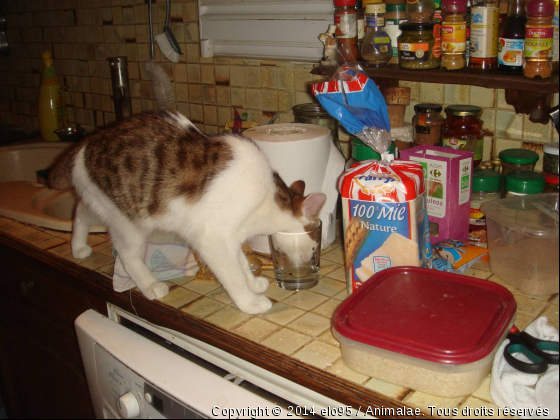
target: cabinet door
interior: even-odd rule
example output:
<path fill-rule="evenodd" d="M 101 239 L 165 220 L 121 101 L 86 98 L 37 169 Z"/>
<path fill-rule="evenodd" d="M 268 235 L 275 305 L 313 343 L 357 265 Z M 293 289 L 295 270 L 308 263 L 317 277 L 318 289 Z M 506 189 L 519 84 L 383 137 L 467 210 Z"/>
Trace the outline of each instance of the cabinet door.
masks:
<path fill-rule="evenodd" d="M 10 388 L 8 404 L 12 404 L 11 410 L 14 415 L 24 418 L 95 418 L 77 341 L 74 330 L 63 324 L 55 318 L 49 317 L 26 304 L 14 299 L 4 299 L 0 308 L 0 353 L 7 363 L 3 363 L 5 385 Z"/>

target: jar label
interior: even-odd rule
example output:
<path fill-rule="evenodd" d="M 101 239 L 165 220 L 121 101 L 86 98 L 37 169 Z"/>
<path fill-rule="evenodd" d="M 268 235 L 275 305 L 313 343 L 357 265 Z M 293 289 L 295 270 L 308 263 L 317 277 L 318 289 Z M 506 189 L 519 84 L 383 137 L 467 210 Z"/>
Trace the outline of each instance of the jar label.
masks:
<path fill-rule="evenodd" d="M 446 24 L 444 23 L 441 28 L 442 40 L 442 49 L 443 53 L 462 53 L 466 51 L 467 32 L 467 28 L 466 24 Z"/>
<path fill-rule="evenodd" d="M 400 60 L 404 61 L 413 62 L 428 62 L 430 54 L 429 53 L 430 47 L 429 43 L 399 43 Z"/>
<path fill-rule="evenodd" d="M 366 22 L 367 20 L 367 27 L 371 28 L 376 27 L 384 27 L 385 25 L 385 18 L 383 17 L 373 16 L 375 17 L 367 17 Z"/>
<path fill-rule="evenodd" d="M 552 61 L 554 62 L 558 62 L 560 58 L 559 42 L 560 38 L 560 23 L 559 10 L 560 9 L 556 8 L 554 17 L 553 22 L 554 29 L 553 30 L 554 33 L 553 38 L 553 56 Z"/>
<path fill-rule="evenodd" d="M 381 53 L 386 54 L 391 50 L 391 40 L 389 36 L 386 32 L 380 31 L 374 36 L 373 41 L 373 46 L 377 51 Z"/>
<path fill-rule="evenodd" d="M 500 65 L 509 66 L 514 66 L 518 67 L 523 66 L 524 61 L 523 57 L 524 43 L 524 39 L 515 39 L 501 38 L 498 45 L 499 54 L 498 55 L 498 61 Z"/>
<path fill-rule="evenodd" d="M 443 146 L 457 150 L 466 150 L 467 145 L 469 140 L 455 138 L 453 137 L 449 138 L 443 137 Z M 482 160 L 483 155 L 484 143 L 482 139 L 478 141 L 477 149 L 474 153 L 473 161 Z"/>
<path fill-rule="evenodd" d="M 432 52 L 433 56 L 436 58 L 440 58 L 442 54 L 442 44 L 441 29 L 441 25 L 439 24 L 435 24 L 434 27 L 434 41 L 435 39 L 434 46 Z"/>
<path fill-rule="evenodd" d="M 351 14 L 335 14 L 335 23 L 338 28 L 336 34 L 337 38 L 357 38 L 357 17 L 355 13 Z"/>
<path fill-rule="evenodd" d="M 495 7 L 472 7 L 470 50 L 470 56 L 476 58 L 493 58 L 498 56 L 499 26 L 499 8 Z"/>
<path fill-rule="evenodd" d="M 523 54 L 525 58 L 536 58 L 543 59 L 552 58 L 552 52 L 554 32 L 553 28 L 544 28 L 527 26 L 526 30 L 525 49 Z"/>
<path fill-rule="evenodd" d="M 470 222 L 468 238 L 468 242 L 472 245 L 487 248 L 487 235 L 486 218 L 484 214 L 478 209 L 471 208 L 470 217 Z"/>
<path fill-rule="evenodd" d="M 391 40 L 392 50 L 392 57 L 398 57 L 398 37 L 403 33 L 399 28 L 399 24 L 402 23 L 407 22 L 406 20 L 388 19 L 386 23 L 385 29 Z"/>
<path fill-rule="evenodd" d="M 358 18 L 357 21 L 357 35 L 359 40 L 363 40 L 365 38 L 366 28 L 366 24 L 364 19 L 362 18 Z"/>

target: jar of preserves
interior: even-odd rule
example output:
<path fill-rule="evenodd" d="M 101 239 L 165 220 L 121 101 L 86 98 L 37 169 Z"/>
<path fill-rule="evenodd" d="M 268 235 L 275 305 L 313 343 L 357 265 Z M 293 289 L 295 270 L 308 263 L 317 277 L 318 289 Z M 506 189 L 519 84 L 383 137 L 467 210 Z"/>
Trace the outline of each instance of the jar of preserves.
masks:
<path fill-rule="evenodd" d="M 558 174 L 551 174 L 545 173 L 545 193 L 559 193 L 560 191 L 560 178 Z"/>
<path fill-rule="evenodd" d="M 544 193 L 545 189 L 545 176 L 541 173 L 526 171 L 515 171 L 507 174 L 505 181 L 505 189 L 506 197 L 523 196 L 527 195 L 540 194 Z"/>
<path fill-rule="evenodd" d="M 474 155 L 473 159 L 475 168 L 482 163 L 484 146 L 484 137 L 482 131 L 484 123 L 480 118 L 483 113 L 483 109 L 477 106 L 463 105 L 455 105 L 446 107 L 445 112 L 447 117 L 443 128 L 442 141 L 443 146 L 457 150 L 464 150 L 472 152 Z"/>
<path fill-rule="evenodd" d="M 486 218 L 480 209 L 481 205 L 485 202 L 502 198 L 501 183 L 501 178 L 500 174 L 493 170 L 487 169 L 475 169 L 473 172 L 473 180 L 471 202 L 469 237 L 469 243 L 476 246 L 487 248 L 487 233 Z"/>
<path fill-rule="evenodd" d="M 359 56 L 358 43 L 358 29 L 357 20 L 358 16 L 356 8 L 357 2 L 356 0 L 334 0 L 334 22 L 337 27 L 336 36 L 338 45 L 339 59 L 343 62 L 348 62 L 357 61 Z"/>
<path fill-rule="evenodd" d="M 412 23 L 408 22 L 400 25 L 399 27 L 402 33 L 398 38 L 399 58 L 399 66 L 406 69 L 410 69 L 421 70 L 439 68 L 441 61 L 441 44 L 440 25 L 432 23 Z"/>
<path fill-rule="evenodd" d="M 556 143 L 548 144 L 543 147 L 544 154 L 543 165 L 543 171 L 547 173 L 556 174 L 558 175 L 560 171 L 559 170 L 560 163 L 559 156 L 559 144 L 557 141 Z"/>
<path fill-rule="evenodd" d="M 436 104 L 417 104 L 414 108 L 416 113 L 413 118 L 412 123 L 414 130 L 414 141 L 416 145 L 441 145 L 441 140 L 442 128 L 445 121 L 441 113 L 443 109 L 442 105 Z"/>
<path fill-rule="evenodd" d="M 504 179 L 509 173 L 517 171 L 527 171 L 531 172 L 534 171 L 535 166 L 539 159 L 539 155 L 533 151 L 525 149 L 508 149 L 500 152 L 499 156 L 502 163 L 502 178 Z"/>

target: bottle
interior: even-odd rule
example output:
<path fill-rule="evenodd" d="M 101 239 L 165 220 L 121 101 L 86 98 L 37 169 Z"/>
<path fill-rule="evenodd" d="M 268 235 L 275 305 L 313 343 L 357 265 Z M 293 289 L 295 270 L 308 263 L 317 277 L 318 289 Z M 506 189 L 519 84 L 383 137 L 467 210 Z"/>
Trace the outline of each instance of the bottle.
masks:
<path fill-rule="evenodd" d="M 430 23 L 433 21 L 436 8 L 434 0 L 407 0 L 406 7 L 406 14 L 408 19 L 410 23 Z"/>
<path fill-rule="evenodd" d="M 39 124 L 42 138 L 46 141 L 60 141 L 55 131 L 61 128 L 60 111 L 60 85 L 55 72 L 52 55 L 51 51 L 47 51 L 42 54 L 43 66 L 42 76 L 39 93 L 38 110 Z"/>
<path fill-rule="evenodd" d="M 358 52 L 360 56 L 361 48 L 365 34 L 366 30 L 365 19 L 364 8 L 362 5 L 362 0 L 357 0 L 356 10 L 357 14 L 357 22 Z"/>
<path fill-rule="evenodd" d="M 368 67 L 383 67 L 388 65 L 392 55 L 392 49 L 391 40 L 385 29 L 385 23 L 386 5 L 383 3 L 366 4 L 366 22 L 367 26 L 366 35 L 363 42 L 361 54 L 363 60 Z"/>
<path fill-rule="evenodd" d="M 523 54 L 526 26 L 527 21 L 525 7 L 525 0 L 511 0 L 510 6 L 507 18 L 505 23 L 501 29 L 498 48 L 499 52 L 498 59 L 498 69 L 500 73 L 507 74 L 514 74 L 519 75 L 523 74 L 523 65 L 524 63 Z"/>
<path fill-rule="evenodd" d="M 509 13 L 509 9 L 511 6 L 511 1 L 513 0 L 499 0 L 500 17 L 499 18 L 500 29 L 502 28 L 506 21 Z"/>
<path fill-rule="evenodd" d="M 559 67 L 560 53 L 559 48 L 560 48 L 559 44 L 560 36 L 560 19 L 559 8 L 560 0 L 555 0 L 555 12 L 553 22 L 554 29 L 553 44 L 553 56 L 552 61 L 553 71 L 558 73 Z"/>
<path fill-rule="evenodd" d="M 554 29 L 553 22 L 555 10 L 555 4 L 550 0 L 528 0 L 526 4 L 527 19 L 524 53 L 525 62 L 523 74 L 526 78 L 535 78 L 539 77 L 543 79 L 551 77 L 552 73 L 552 53 L 554 33 Z"/>
<path fill-rule="evenodd" d="M 470 50 L 469 69 L 479 71 L 491 71 L 497 68 L 498 47 L 499 35 L 499 9 L 497 0 L 474 0 L 471 13 L 471 35 Z"/>
<path fill-rule="evenodd" d="M 338 43 L 339 61 L 343 62 L 348 62 L 357 61 L 359 57 L 358 42 L 358 30 L 357 21 L 356 0 L 334 0 L 334 21 L 337 27 L 336 34 L 337 41 Z"/>
<path fill-rule="evenodd" d="M 469 66 L 470 58 L 470 46 L 471 34 L 472 12 L 472 0 L 467 0 L 467 11 L 466 16 L 467 32 L 466 51 L 465 53 L 466 65 Z"/>
<path fill-rule="evenodd" d="M 389 63 L 392 64 L 398 64 L 398 38 L 402 33 L 399 27 L 400 24 L 408 22 L 405 11 L 406 7 L 405 3 L 400 4 L 387 4 L 386 25 L 386 31 L 389 35 L 391 39 L 392 47 L 392 57 Z"/>
<path fill-rule="evenodd" d="M 448 70 L 458 70 L 466 67 L 466 61 L 465 54 L 466 50 L 467 32 L 466 14 L 467 12 L 467 0 L 442 0 L 442 7 L 444 17 L 441 28 L 442 38 L 442 57 L 441 68 Z"/>

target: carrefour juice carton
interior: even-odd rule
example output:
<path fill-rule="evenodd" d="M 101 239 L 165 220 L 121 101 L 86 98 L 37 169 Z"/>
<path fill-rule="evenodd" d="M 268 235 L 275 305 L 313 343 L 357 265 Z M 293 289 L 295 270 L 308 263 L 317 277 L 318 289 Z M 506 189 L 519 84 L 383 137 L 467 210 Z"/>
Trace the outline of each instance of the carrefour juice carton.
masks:
<path fill-rule="evenodd" d="M 408 161 L 395 161 L 390 166 L 378 161 L 365 161 L 350 168 L 339 178 L 339 188 L 342 198 L 346 268 L 349 293 L 353 292 L 377 272 L 393 267 L 403 266 L 426 267 L 431 259 L 431 247 L 428 218 L 426 207 L 425 182 L 422 164 Z"/>

